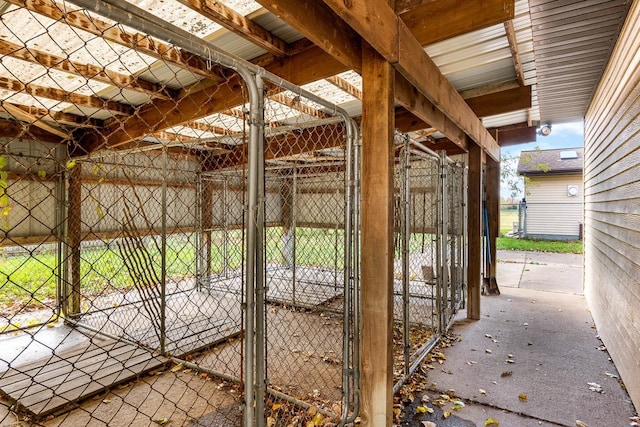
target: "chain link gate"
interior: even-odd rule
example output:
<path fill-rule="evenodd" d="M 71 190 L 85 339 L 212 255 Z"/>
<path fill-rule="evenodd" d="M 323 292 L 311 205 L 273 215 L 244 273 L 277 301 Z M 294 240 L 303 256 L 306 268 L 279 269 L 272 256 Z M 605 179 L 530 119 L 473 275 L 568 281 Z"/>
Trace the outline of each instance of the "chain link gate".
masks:
<path fill-rule="evenodd" d="M 464 306 L 464 292 L 466 280 L 466 170 L 464 164 L 452 162 L 444 153 L 438 154 L 406 135 L 397 133 L 396 142 L 399 152 L 395 173 L 395 269 L 394 304 L 394 393 L 398 391 L 450 326 L 458 310 Z"/>
<path fill-rule="evenodd" d="M 122 1 L 110 0 L 108 9 L 92 1 L 77 0 L 86 10 L 43 8 L 18 2 L 3 12 L 2 33 L 17 49 L 2 53 L 3 77 L 20 70 L 28 84 L 11 86 L 14 93 L 1 102 L 6 114 L 17 120 L 15 136 L 1 138 L 0 206 L 3 210 L 0 335 L 0 421 L 34 425 L 50 419 L 57 425 L 167 424 L 180 425 L 285 425 L 323 416 L 344 424 L 358 414 L 358 321 L 356 131 L 353 122 L 338 108 L 252 65 L 219 52 L 200 38 Z M 45 83 L 69 94 L 65 102 L 41 101 Z M 54 66 L 35 72 L 22 63 L 43 61 L 46 49 Z M 164 119 L 176 124 L 161 130 Z M 135 39 L 135 50 L 126 44 Z"/>

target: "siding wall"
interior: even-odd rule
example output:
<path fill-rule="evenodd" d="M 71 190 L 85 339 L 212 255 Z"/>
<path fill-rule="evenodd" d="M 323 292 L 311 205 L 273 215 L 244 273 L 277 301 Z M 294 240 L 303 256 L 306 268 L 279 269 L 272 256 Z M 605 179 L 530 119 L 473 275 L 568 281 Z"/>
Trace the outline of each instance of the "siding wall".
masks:
<path fill-rule="evenodd" d="M 579 237 L 579 226 L 583 221 L 583 180 L 580 174 L 572 175 L 547 175 L 530 177 L 530 182 L 527 186 L 527 205 L 526 228 L 527 236 L 542 238 L 570 238 L 574 239 Z M 579 185 L 577 196 L 568 196 L 567 185 Z"/>
<path fill-rule="evenodd" d="M 636 407 L 640 407 L 640 179 L 640 1 L 636 0 L 632 5 L 624 28 L 586 116 L 585 135 L 585 293 L 600 335 L 619 370 Z"/>

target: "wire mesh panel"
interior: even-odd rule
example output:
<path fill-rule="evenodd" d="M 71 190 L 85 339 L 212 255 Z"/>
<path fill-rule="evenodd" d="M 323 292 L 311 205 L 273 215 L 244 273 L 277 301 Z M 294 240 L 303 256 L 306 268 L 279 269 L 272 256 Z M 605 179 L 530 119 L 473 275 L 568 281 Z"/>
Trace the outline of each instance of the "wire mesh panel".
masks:
<path fill-rule="evenodd" d="M 63 189 L 64 152 L 58 146 L 42 141 L 25 132 L 20 139 L 12 137 L 0 137 L 0 210 L 2 214 L 0 230 L 1 241 L 0 252 L 0 335 L 6 335 L 12 332 L 44 324 L 55 320 L 59 314 L 57 299 L 60 280 L 61 247 L 59 243 L 63 229 Z"/>
<path fill-rule="evenodd" d="M 0 127 L 0 207 L 2 224 L 0 266 L 0 423 L 72 425 L 278 425 L 352 422 L 358 411 L 358 304 L 356 234 L 355 126 L 346 113 L 318 96 L 290 84 L 203 41 L 216 34 L 217 24 L 175 0 L 165 0 L 150 13 L 130 2 L 74 0 L 73 4 L 49 1 L 25 2 L 12 0 L 0 6 Z"/>
<path fill-rule="evenodd" d="M 350 298 L 354 292 L 351 268 L 353 260 L 347 251 L 352 242 L 350 199 L 353 195 L 350 189 L 349 123 L 303 92 L 293 93 L 288 91 L 276 95 L 269 93 L 265 103 L 265 120 L 273 125 L 268 128 L 265 149 L 265 228 L 263 237 L 264 261 L 264 349 L 256 351 L 264 354 L 265 379 L 268 390 L 265 411 L 269 425 L 305 425 L 309 422 L 346 422 L 345 416 L 354 410 L 354 376 L 345 375 L 353 364 L 353 304 Z M 290 127 L 299 129 L 283 138 L 281 132 Z"/>
<path fill-rule="evenodd" d="M 398 386 L 410 373 L 411 366 L 422 358 L 430 347 L 437 339 L 439 332 L 438 314 L 440 297 L 438 283 L 438 269 L 440 260 L 437 253 L 440 237 L 438 233 L 439 209 L 443 201 L 438 190 L 441 183 L 441 176 L 438 158 L 419 151 L 412 147 L 407 139 L 400 137 L 399 141 L 402 148 L 399 161 L 396 165 L 396 208 L 394 213 L 396 226 L 395 242 L 396 248 L 394 299 L 394 337 L 395 343 L 394 372 Z"/>
<path fill-rule="evenodd" d="M 232 344 L 242 338 L 245 242 L 245 186 L 249 95 L 239 71 L 222 65 L 221 60 L 187 51 L 75 6 L 50 2 L 12 2 L 1 7 L 0 48 L 0 213 L 0 424 L 39 425 L 49 419 L 56 425 L 202 424 L 235 426 L 242 423 L 242 353 Z M 215 24 L 172 1 L 169 8 L 157 11 L 156 23 L 166 19 L 180 24 L 196 40 L 212 32 Z M 232 286 L 213 286 L 213 281 L 234 276 L 240 281 Z M 225 204 L 219 203 L 221 192 L 226 192 Z"/>

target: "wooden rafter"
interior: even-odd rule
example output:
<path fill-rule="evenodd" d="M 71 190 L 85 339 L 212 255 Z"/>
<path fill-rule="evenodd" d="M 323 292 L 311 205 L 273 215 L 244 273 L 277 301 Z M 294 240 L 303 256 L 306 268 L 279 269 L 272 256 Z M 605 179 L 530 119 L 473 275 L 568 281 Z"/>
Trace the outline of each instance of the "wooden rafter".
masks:
<path fill-rule="evenodd" d="M 220 135 L 237 135 L 243 133 L 241 132 L 233 131 L 223 127 L 197 121 L 193 120 L 184 123 L 183 126 L 196 130 L 204 132 L 208 132 Z"/>
<path fill-rule="evenodd" d="M 515 80 L 510 81 L 492 84 L 476 88 L 470 89 L 460 92 L 460 94 L 465 100 L 467 99 L 474 98 L 494 93 L 508 90 L 517 88 L 521 85 Z"/>
<path fill-rule="evenodd" d="M 122 89 L 126 89 L 146 94 L 154 98 L 169 99 L 176 95 L 172 91 L 157 84 L 149 82 L 134 76 L 123 74 L 109 70 L 103 67 L 90 64 L 84 64 L 72 61 L 67 58 L 59 57 L 33 48 L 29 48 L 9 42 L 4 40 L 0 40 L 0 55 L 10 56 L 14 58 L 41 65 L 49 69 L 53 69 L 73 74 L 88 79 L 115 86 Z"/>
<path fill-rule="evenodd" d="M 339 18 L 328 6 L 321 2 L 312 0 L 281 0 L 277 1 L 257 0 L 272 12 L 282 11 L 282 18 L 333 57 L 333 61 L 340 61 L 343 65 L 336 74 L 343 72 L 349 68 L 361 73 L 362 65 L 362 38 L 344 21 Z M 424 121 L 424 127 L 436 127 L 466 149 L 466 140 L 462 132 L 421 94 L 414 90 L 409 82 L 400 74 L 396 72 L 396 102 L 408 109 L 420 120 L 413 123 Z M 329 64 L 326 53 L 324 58 L 317 63 Z"/>
<path fill-rule="evenodd" d="M 221 82 L 225 80 L 224 72 L 218 67 L 213 66 L 205 59 L 187 53 L 151 38 L 141 33 L 131 33 L 126 31 L 120 26 L 112 24 L 95 17 L 90 17 L 82 10 L 71 10 L 65 5 L 61 5 L 54 0 L 7 0 L 7 2 L 34 12 L 58 22 L 63 22 L 73 27 L 97 36 L 106 40 L 137 51 L 190 71 L 196 74 Z"/>
<path fill-rule="evenodd" d="M 422 6 L 428 3 L 435 1 L 436 0 L 395 0 L 394 5 L 394 10 L 396 14 L 400 14 L 405 13 L 420 6 Z"/>
<path fill-rule="evenodd" d="M 67 136 L 62 137 L 63 131 L 58 134 L 54 134 L 50 131 L 37 126 L 36 126 L 35 122 L 17 121 L 0 119 L 0 134 L 5 138 L 10 138 L 25 139 L 32 138 L 39 141 L 55 143 L 62 143 Z"/>
<path fill-rule="evenodd" d="M 531 96 L 532 91 L 530 86 L 520 86 L 515 88 L 487 94 L 471 98 L 464 99 L 478 117 L 484 117 L 501 114 L 512 111 L 527 109 L 531 108 L 532 103 Z"/>
<path fill-rule="evenodd" d="M 287 96 L 281 93 L 267 97 L 271 100 L 280 104 L 307 115 L 320 118 L 325 118 L 330 117 L 330 115 L 322 111 L 308 105 L 300 101 L 300 99 Z"/>
<path fill-rule="evenodd" d="M 392 8 L 384 0 L 350 3 L 351 8 L 338 0 L 323 0 L 339 17 L 341 17 L 389 62 L 444 114 L 458 126 L 494 159 L 499 159 L 499 146 L 470 108 L 428 55 L 411 31 L 395 14 Z"/>
<path fill-rule="evenodd" d="M 248 40 L 277 56 L 285 56 L 289 54 L 289 49 L 286 42 L 271 33 L 250 19 L 226 6 L 221 1 L 207 0 L 178 0 L 182 3 L 210 19 L 218 23 L 232 32 Z"/>
<path fill-rule="evenodd" d="M 9 105 L 24 112 L 37 119 L 47 122 L 53 122 L 59 125 L 67 125 L 76 128 L 89 128 L 98 129 L 104 127 L 104 122 L 101 120 L 83 116 L 57 111 L 48 110 L 43 108 L 10 103 L 6 101 L 2 101 L 2 105 Z"/>
<path fill-rule="evenodd" d="M 344 79 L 338 76 L 332 76 L 324 80 L 330 83 L 357 99 L 362 100 L 362 91 L 358 88 Z"/>
<path fill-rule="evenodd" d="M 423 46 L 494 25 L 502 23 L 513 18 L 515 13 L 515 0 L 439 0 L 437 1 L 424 1 L 399 16 L 416 39 L 419 44 Z"/>
<path fill-rule="evenodd" d="M 512 58 L 516 72 L 518 82 L 521 86 L 525 85 L 524 73 L 520 56 L 514 25 L 512 20 L 504 22 L 504 26 L 510 49 Z"/>
<path fill-rule="evenodd" d="M 19 120 L 27 123 L 43 130 L 53 135 L 56 135 L 64 140 L 70 138 L 70 132 L 64 130 L 58 127 L 52 125 L 41 120 L 37 117 L 24 111 L 10 103 L 3 102 L 0 107 L 12 116 Z"/>
<path fill-rule="evenodd" d="M 0 77 L 0 88 L 19 93 L 25 93 L 35 97 L 39 97 L 73 104 L 98 109 L 105 109 L 119 115 L 130 115 L 133 111 L 132 107 L 118 102 L 106 100 L 98 97 L 84 95 L 66 91 L 57 88 L 47 87 L 29 83 L 25 83 L 5 77 Z"/>

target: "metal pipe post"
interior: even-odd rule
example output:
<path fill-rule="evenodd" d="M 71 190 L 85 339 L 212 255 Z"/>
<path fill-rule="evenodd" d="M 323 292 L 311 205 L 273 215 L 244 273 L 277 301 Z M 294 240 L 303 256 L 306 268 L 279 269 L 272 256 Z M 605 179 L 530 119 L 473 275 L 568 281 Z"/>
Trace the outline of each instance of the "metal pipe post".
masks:
<path fill-rule="evenodd" d="M 410 259 L 411 217 L 410 193 L 411 189 L 410 158 L 409 139 L 405 135 L 405 142 L 402 155 L 403 181 L 403 190 L 401 194 L 402 217 L 402 227 L 401 231 L 402 239 L 402 284 L 403 306 L 403 333 L 404 375 L 409 376 L 410 352 L 410 330 L 409 325 L 410 309 L 409 311 L 410 295 L 409 289 L 410 283 Z"/>
<path fill-rule="evenodd" d="M 265 423 L 266 359 L 266 345 L 265 304 L 265 270 L 266 266 L 264 254 L 265 250 L 265 187 L 264 164 L 264 151 L 262 147 L 264 142 L 264 83 L 260 75 L 256 75 L 255 79 L 258 96 L 254 120 L 258 121 L 251 125 L 257 127 L 257 139 L 261 148 L 257 152 L 257 167 L 256 173 L 257 178 L 258 202 L 256 208 L 256 226 L 258 238 L 256 242 L 256 248 L 255 252 L 256 260 L 255 280 L 256 286 L 255 315 L 255 359 L 255 410 L 256 414 L 255 427 L 263 427 Z"/>
<path fill-rule="evenodd" d="M 161 317 L 160 322 L 160 351 L 163 356 L 166 352 L 166 266 L 167 226 L 167 165 L 168 159 L 167 152 L 167 148 L 163 146 L 162 157 L 162 176 L 161 199 L 161 276 L 160 313 Z"/>

